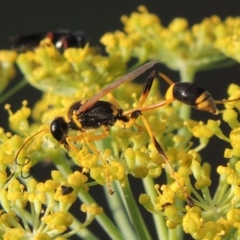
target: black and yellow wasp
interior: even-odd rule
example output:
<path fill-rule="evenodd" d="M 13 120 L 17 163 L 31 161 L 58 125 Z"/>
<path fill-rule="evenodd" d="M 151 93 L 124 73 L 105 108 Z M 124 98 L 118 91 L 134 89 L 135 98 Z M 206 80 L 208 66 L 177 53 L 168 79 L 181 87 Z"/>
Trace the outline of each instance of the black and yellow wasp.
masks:
<path fill-rule="evenodd" d="M 101 127 L 104 129 L 102 134 L 89 136 L 88 141 L 96 141 L 104 138 L 108 135 L 110 127 L 116 124 L 116 122 L 121 122 L 122 128 L 128 128 L 132 126 L 138 117 L 141 117 L 151 139 L 157 151 L 164 159 L 172 174 L 173 170 L 169 163 L 167 158 L 162 148 L 156 139 L 147 121 L 142 112 L 147 111 L 165 106 L 177 100 L 199 110 L 206 111 L 215 114 L 219 113 L 218 112 L 216 104 L 227 102 L 229 100 L 216 101 L 212 98 L 211 94 L 199 86 L 193 83 L 183 82 L 179 82 L 175 83 L 165 75 L 157 71 L 152 71 L 148 77 L 143 87 L 141 96 L 139 100 L 138 105 L 135 109 L 124 111 L 114 98 L 114 102 L 100 100 L 103 97 L 124 83 L 131 81 L 152 67 L 160 61 L 156 60 L 152 60 L 113 82 L 105 87 L 99 92 L 91 98 L 87 100 L 74 102 L 70 107 L 65 117 L 59 116 L 53 120 L 50 126 L 50 131 L 53 137 L 68 150 L 74 149 L 77 150 L 73 143 L 87 138 L 84 134 L 90 130 L 97 129 Z M 161 76 L 170 86 L 167 91 L 165 100 L 161 101 L 149 106 L 143 106 L 144 103 L 151 89 L 153 81 L 156 75 Z M 33 138 L 43 131 L 41 131 L 36 133 L 27 140 L 25 142 L 16 154 L 16 162 L 21 149 Z M 69 131 L 77 131 L 80 133 L 75 136 L 69 136 Z M 95 153 L 99 155 L 99 152 L 92 146 L 90 146 Z"/>

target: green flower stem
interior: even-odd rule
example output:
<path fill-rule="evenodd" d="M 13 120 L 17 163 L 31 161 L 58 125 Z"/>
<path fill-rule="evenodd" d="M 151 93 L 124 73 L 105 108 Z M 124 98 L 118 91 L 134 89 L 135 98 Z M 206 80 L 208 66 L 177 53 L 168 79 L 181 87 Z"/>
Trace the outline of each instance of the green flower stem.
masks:
<path fill-rule="evenodd" d="M 205 200 L 208 205 L 211 205 L 208 207 L 213 208 L 214 208 L 214 203 L 212 199 L 210 194 L 209 189 L 210 188 L 206 187 L 201 190 Z"/>
<path fill-rule="evenodd" d="M 24 217 L 29 225 L 32 225 L 33 221 L 33 217 L 31 213 L 28 211 L 24 209 L 23 208 L 23 212 L 20 214 L 24 214 Z M 29 230 L 29 227 L 28 227 L 28 231 L 32 232 Z M 33 230 L 35 230 L 34 227 Z"/>
<path fill-rule="evenodd" d="M 85 227 L 83 226 L 84 224 L 79 225 L 79 223 L 78 219 L 77 219 L 73 217 L 73 224 L 72 222 L 71 227 L 73 230 L 61 236 L 62 237 L 66 239 L 70 239 L 68 238 L 74 235 L 77 235 L 83 239 L 85 239 L 98 240 L 99 238 L 97 237 L 90 231 Z"/>
<path fill-rule="evenodd" d="M 235 168 L 235 164 L 239 161 L 239 158 L 234 156 L 230 158 L 229 161 L 230 167 Z"/>
<path fill-rule="evenodd" d="M 182 66 L 182 68 L 180 68 L 180 81 L 183 82 L 193 82 L 194 80 L 195 75 L 196 71 L 193 67 L 189 66 L 188 65 L 183 63 Z M 179 112 L 179 116 L 184 120 L 186 120 L 190 118 L 191 114 L 191 107 L 187 106 L 186 104 L 182 104 Z M 182 128 L 178 131 L 178 133 L 179 135 L 184 136 L 183 146 L 187 146 L 191 137 L 191 134 L 186 127 Z"/>
<path fill-rule="evenodd" d="M 112 239 L 120 240 L 124 240 L 123 239 L 119 231 L 112 222 L 107 216 L 106 214 L 103 214 L 96 216 L 96 219 L 106 232 Z M 71 173 L 71 170 L 68 164 L 67 165 L 67 161 L 62 161 L 62 160 L 58 162 L 57 161 L 55 162 L 56 166 L 63 175 L 66 176 Z M 96 202 L 91 196 L 90 194 L 86 192 L 83 189 L 79 192 L 78 196 L 81 200 L 83 202 L 88 205 L 89 205 Z M 79 223 L 78 221 L 79 226 L 81 225 L 80 221 Z M 56 159 L 61 159 L 59 158 L 53 158 Z"/>
<path fill-rule="evenodd" d="M 229 67 L 234 65 L 238 63 L 233 59 L 229 58 L 226 58 L 226 56 L 220 53 L 221 54 L 219 54 L 215 56 L 211 56 L 210 60 L 209 57 L 203 58 L 202 61 L 196 62 L 199 65 L 197 69 L 199 71 L 203 71 L 216 69 L 220 69 Z"/>
<path fill-rule="evenodd" d="M 196 71 L 193 67 L 189 66 L 188 64 L 183 62 L 181 65 L 182 66 L 180 69 L 180 82 L 193 82 L 194 80 L 195 75 Z M 184 147 L 188 146 L 189 142 L 191 138 L 191 134 L 189 130 L 185 127 L 182 128 L 178 130 L 178 134 L 181 136 L 184 136 L 184 139 L 182 145 Z M 182 104 L 179 111 L 179 116 L 184 120 L 186 120 L 190 118 L 191 114 L 191 107 L 187 106 L 186 104 Z M 177 233 L 177 235 L 174 234 L 174 232 L 172 229 L 170 232 L 169 239 L 174 239 L 178 238 L 182 239 L 183 233 L 183 229 L 181 228 L 177 228 L 177 230 L 175 233 Z M 176 201 L 179 206 L 183 206 L 183 202 Z"/>
<path fill-rule="evenodd" d="M 28 83 L 26 80 L 27 79 L 22 79 L 21 81 L 10 89 L 4 94 L 0 97 L 0 104 L 1 104 L 6 101 L 6 100 L 12 96 L 22 88 Z"/>
<path fill-rule="evenodd" d="M 194 68 L 190 66 L 184 65 L 180 70 L 180 82 L 193 82 L 194 80 L 195 74 L 196 72 Z M 182 119 L 186 120 L 190 118 L 191 112 L 191 108 L 185 104 L 181 106 L 179 114 Z"/>
<path fill-rule="evenodd" d="M 67 177 L 68 175 L 72 173 L 72 171 L 67 160 L 63 158 L 65 158 L 62 154 L 59 156 L 55 156 L 51 159 L 54 159 L 54 163 L 56 167 L 63 175 L 63 176 Z"/>
<path fill-rule="evenodd" d="M 18 211 L 19 216 L 21 216 L 21 220 L 23 223 L 23 225 L 26 231 L 31 232 L 31 231 L 27 222 L 26 217 L 24 214 L 24 210 L 23 207 L 14 207 L 14 209 L 17 213 Z M 21 201 L 20 199 L 19 202 Z"/>
<path fill-rule="evenodd" d="M 83 239 L 99 240 L 99 238 L 95 236 L 92 232 L 85 228 L 77 232 L 74 234 L 82 238 Z M 73 229 L 79 229 L 79 227 L 78 223 L 75 222 L 79 222 L 78 221 L 75 217 L 74 220 L 72 224 L 71 225 Z"/>
<path fill-rule="evenodd" d="M 220 182 L 218 186 L 217 190 L 214 196 L 213 200 L 217 205 L 221 204 L 222 200 L 226 199 L 225 198 L 225 195 L 227 195 L 231 192 L 229 188 L 229 184 L 220 181 Z"/>
<path fill-rule="evenodd" d="M 107 216 L 106 214 L 103 214 L 99 215 L 95 217 L 98 222 L 105 231 L 109 236 L 112 239 L 120 240 L 124 240 L 124 238 L 116 227 L 113 223 Z"/>
<path fill-rule="evenodd" d="M 108 202 L 108 205 L 112 213 L 114 220 L 116 223 L 120 232 L 124 235 L 124 239 L 132 239 L 130 240 L 137 239 L 137 238 L 136 234 L 131 226 L 131 223 L 126 213 L 124 204 L 124 200 L 122 197 L 120 184 L 117 183 L 119 182 L 115 182 L 115 184 L 110 184 L 113 185 L 114 193 L 113 195 L 110 195 L 107 187 L 103 188 L 105 189 L 105 196 Z"/>
<path fill-rule="evenodd" d="M 127 208 L 134 226 L 135 226 L 136 232 L 137 230 L 138 238 L 140 240 L 148 240 L 152 239 L 148 231 L 141 215 L 137 206 L 137 205 L 136 201 L 135 201 L 129 184 L 127 176 L 125 176 L 125 186 L 123 187 L 122 188 L 125 200 L 126 200 Z"/>
<path fill-rule="evenodd" d="M 6 59 L 5 58 L 6 62 L 4 61 L 2 57 L 0 57 L 0 75 L 0 95 L 3 92 L 10 82 L 15 76 L 13 76 L 13 72 L 15 72 L 15 70 L 13 66 L 13 62 L 10 62 Z M 0 55 L 3 55 L 1 54 L 5 51 L 0 50 Z"/>
<path fill-rule="evenodd" d="M 113 223 L 107 216 L 107 215 L 103 213 L 104 214 L 98 215 L 95 218 L 102 227 L 111 238 L 112 239 L 120 240 L 124 240 L 124 239 L 121 235 L 119 231 Z M 83 202 L 88 205 L 93 204 L 91 203 L 96 203 L 97 201 L 93 199 L 89 193 L 85 192 L 85 190 L 81 189 L 78 195 L 78 196 L 81 200 Z"/>
<path fill-rule="evenodd" d="M 219 207 L 221 207 L 227 205 L 231 202 L 231 198 L 232 199 L 234 195 L 231 188 L 230 190 L 229 188 L 229 190 L 228 194 L 225 194 L 224 199 L 218 206 Z"/>
<path fill-rule="evenodd" d="M 166 226 L 165 220 L 163 216 L 155 214 L 153 214 L 153 216 L 156 232 L 157 230 L 158 239 L 170 239 L 168 235 L 168 232 Z M 152 200 L 156 199 L 157 195 L 154 185 L 155 184 L 152 178 L 148 176 L 147 177 L 143 179 L 144 189 L 145 187 L 146 192 L 150 197 Z"/>
<path fill-rule="evenodd" d="M 43 216 L 44 214 L 44 217 L 49 215 L 52 210 L 52 206 L 54 205 L 53 200 L 49 200 L 51 201 L 48 201 L 48 204 L 46 210 L 45 209 Z M 49 229 L 48 225 L 46 225 L 42 220 L 38 229 L 39 233 L 40 232 L 46 231 L 46 233 Z"/>
<path fill-rule="evenodd" d="M 36 230 L 38 226 L 39 218 L 40 220 L 39 215 L 39 213 L 35 211 L 34 207 L 34 203 L 30 202 L 30 210 L 31 208 L 30 212 L 33 213 L 35 213 L 31 215 L 32 221 L 32 226 L 33 230 Z"/>
<path fill-rule="evenodd" d="M 202 197 L 196 190 L 192 185 L 190 185 L 191 191 L 198 200 L 198 201 L 203 202 L 204 202 L 204 199 Z"/>
<path fill-rule="evenodd" d="M 182 239 L 182 235 L 183 235 L 181 232 L 179 236 L 176 230 L 177 229 L 169 229 L 169 239 L 173 240 Z"/>

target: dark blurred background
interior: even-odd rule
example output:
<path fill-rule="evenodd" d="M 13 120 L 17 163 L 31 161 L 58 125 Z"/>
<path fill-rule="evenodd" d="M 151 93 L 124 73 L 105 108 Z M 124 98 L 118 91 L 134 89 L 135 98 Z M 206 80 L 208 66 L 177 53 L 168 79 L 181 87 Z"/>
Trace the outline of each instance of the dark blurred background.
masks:
<path fill-rule="evenodd" d="M 103 1 L 90 0 L 86 1 L 76 0 L 69 1 L 59 0 L 48 1 L 44 0 L 39 1 L 25 0 L 18 1 L 14 0 L 0 0 L 0 49 L 7 49 L 10 47 L 9 36 L 41 32 L 60 29 L 67 29 L 73 31 L 80 30 L 86 32 L 90 40 L 93 45 L 100 45 L 99 40 L 102 35 L 108 31 L 122 30 L 122 24 L 119 18 L 124 14 L 128 15 L 137 9 L 140 4 L 144 5 L 148 8 L 149 12 L 157 14 L 160 18 L 163 25 L 167 26 L 174 17 L 183 17 L 187 19 L 190 25 L 200 22 L 204 18 L 213 15 L 217 15 L 224 19 L 228 16 L 235 16 L 239 15 L 240 3 L 238 0 L 225 1 L 213 0 L 203 0 L 199 1 L 189 0 L 181 1 L 171 0 L 131 1 L 128 0 L 114 1 L 107 0 Z M 228 68 L 197 73 L 195 82 L 208 90 L 216 100 L 226 97 L 226 90 L 229 83 L 232 82 L 240 83 L 240 65 L 236 65 Z M 27 99 L 30 106 L 33 106 L 35 99 L 40 97 L 41 93 L 28 85 L 0 106 L 0 126 L 7 127 L 7 119 L 8 115 L 3 108 L 5 103 L 11 103 L 13 111 L 20 108 L 22 100 Z M 202 151 L 203 160 L 210 162 L 213 166 L 213 171 L 212 175 L 213 183 L 218 184 L 214 167 L 215 163 L 226 164 L 227 160 L 223 158 L 223 151 L 227 145 L 219 140 L 218 144 L 218 149 L 214 149 L 217 139 L 213 138 L 207 148 Z M 193 109 L 193 119 L 206 121 L 210 118 L 215 119 L 219 118 L 206 113 L 198 112 Z M 179 74 L 168 69 L 162 65 L 156 67 L 177 82 L 179 78 Z M 108 239 L 104 232 L 97 224 L 93 227 L 98 229 L 98 235 L 100 239 Z M 11 84 L 7 90 L 21 79 L 21 75 L 19 72 L 17 77 Z M 98 196 L 99 204 L 103 204 L 105 201 Z M 148 217 L 150 215 L 143 210 L 144 216 Z M 154 240 L 156 238 L 155 232 L 151 232 Z M 136 199 L 138 199 L 138 193 L 136 193 Z M 226 131 L 230 130 L 226 126 Z M 135 189 L 138 189 L 138 184 Z"/>

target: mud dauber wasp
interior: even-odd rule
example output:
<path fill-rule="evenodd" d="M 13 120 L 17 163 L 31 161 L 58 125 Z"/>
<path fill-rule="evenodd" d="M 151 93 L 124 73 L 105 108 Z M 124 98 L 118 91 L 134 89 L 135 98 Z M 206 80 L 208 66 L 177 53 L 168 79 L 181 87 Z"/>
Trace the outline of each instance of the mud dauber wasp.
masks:
<path fill-rule="evenodd" d="M 158 60 L 152 60 L 113 82 L 105 87 L 99 92 L 91 98 L 85 101 L 77 101 L 71 105 L 65 117 L 60 116 L 55 118 L 50 125 L 50 131 L 53 137 L 68 150 L 73 150 L 78 151 L 78 149 L 73 142 L 84 140 L 86 140 L 89 146 L 94 153 L 100 156 L 99 151 L 88 141 L 96 141 L 105 138 L 109 133 L 109 127 L 114 125 L 118 122 L 124 128 L 132 127 L 138 117 L 141 117 L 148 133 L 157 151 L 163 158 L 170 171 L 171 175 L 174 176 L 174 171 L 169 162 L 162 148 L 156 139 L 147 120 L 141 112 L 147 111 L 161 107 L 171 103 L 176 100 L 191 106 L 199 110 L 206 111 L 215 114 L 219 113 L 215 104 L 222 104 L 231 101 L 236 101 L 240 99 L 215 101 L 212 97 L 210 93 L 193 83 L 181 82 L 175 83 L 165 75 L 157 71 L 152 71 L 148 77 L 143 87 L 142 93 L 139 100 L 138 105 L 135 109 L 124 111 L 119 105 L 112 95 L 113 102 L 99 100 L 103 97 L 119 86 L 136 78 L 159 62 Z M 165 100 L 149 106 L 143 106 L 144 103 L 151 89 L 153 81 L 156 75 L 161 76 L 170 86 L 167 92 Z M 24 166 L 29 162 L 29 158 L 25 164 L 19 164 L 17 160 L 19 153 L 28 142 L 42 132 L 49 132 L 49 130 L 41 130 L 33 135 L 28 139 L 24 143 L 17 153 L 15 160 L 17 165 Z M 104 131 L 102 134 L 96 135 L 86 136 L 85 133 L 92 129 L 97 129 L 102 127 Z M 70 130 L 77 131 L 80 133 L 75 136 L 68 136 Z M 107 182 L 109 183 L 106 171 L 105 173 Z M 109 186 L 109 188 L 110 193 L 114 193 Z M 103 165 L 106 164 L 102 160 Z"/>

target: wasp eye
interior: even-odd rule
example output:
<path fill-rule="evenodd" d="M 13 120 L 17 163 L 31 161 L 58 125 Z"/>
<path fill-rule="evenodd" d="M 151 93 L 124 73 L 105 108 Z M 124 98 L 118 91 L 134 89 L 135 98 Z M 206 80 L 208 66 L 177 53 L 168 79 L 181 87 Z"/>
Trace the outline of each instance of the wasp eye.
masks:
<path fill-rule="evenodd" d="M 58 142 L 62 143 L 67 144 L 66 142 L 66 138 L 68 131 L 68 125 L 64 119 L 63 117 L 58 117 L 54 119 L 51 124 L 50 129 L 52 135 Z"/>

